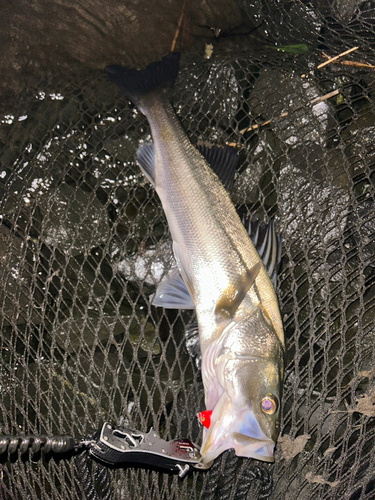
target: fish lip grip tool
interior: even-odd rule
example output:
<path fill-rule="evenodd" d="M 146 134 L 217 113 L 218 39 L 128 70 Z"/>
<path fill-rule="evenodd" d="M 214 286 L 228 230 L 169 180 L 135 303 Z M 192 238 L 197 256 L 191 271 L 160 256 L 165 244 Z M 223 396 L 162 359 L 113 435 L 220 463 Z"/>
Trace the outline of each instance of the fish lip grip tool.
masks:
<path fill-rule="evenodd" d="M 106 422 L 98 432 L 89 446 L 89 452 L 92 457 L 105 463 L 113 465 L 128 463 L 129 465 L 148 466 L 154 467 L 178 474 L 181 479 L 193 468 L 201 470 L 205 470 L 209 468 L 211 464 L 206 465 L 201 463 L 201 457 L 199 448 L 188 439 L 177 439 L 169 441 L 163 440 L 152 427 L 147 434 L 139 431 L 133 431 L 123 427 L 115 428 Z"/>

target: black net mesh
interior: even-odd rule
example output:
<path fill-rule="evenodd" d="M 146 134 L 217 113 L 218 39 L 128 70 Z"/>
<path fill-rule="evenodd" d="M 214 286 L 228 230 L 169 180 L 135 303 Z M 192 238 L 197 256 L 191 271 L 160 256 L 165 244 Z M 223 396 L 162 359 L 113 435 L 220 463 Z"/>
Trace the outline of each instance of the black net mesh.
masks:
<path fill-rule="evenodd" d="M 227 498 L 344 499 L 354 500 L 375 498 L 375 390 L 374 386 L 375 240 L 375 108 L 374 103 L 375 81 L 373 49 L 373 2 L 337 2 L 328 7 L 322 2 L 260 2 L 251 7 L 243 2 L 244 15 L 260 25 L 258 35 L 274 43 L 309 43 L 310 50 L 303 54 L 265 49 L 256 56 L 230 56 L 207 60 L 195 56 L 183 58 L 173 104 L 193 144 L 199 139 L 239 145 L 239 166 L 231 198 L 240 211 L 266 221 L 273 217 L 283 240 L 282 266 L 277 284 L 287 346 L 281 433 L 275 464 L 254 470 L 255 460 L 236 459 L 229 451 L 206 473 L 194 473 L 181 481 L 177 477 L 141 469 L 111 470 L 111 498 L 149 498 L 172 499 Z M 26 90 L 7 104 L 0 124 L 0 207 L 1 432 L 7 434 L 33 433 L 86 435 L 105 421 L 145 431 L 152 425 L 165 440 L 183 436 L 201 442 L 196 413 L 205 407 L 200 372 L 183 348 L 184 331 L 193 314 L 151 307 L 149 297 L 173 263 L 170 233 L 158 198 L 134 161 L 136 149 L 151 137 L 148 124 L 99 73 L 87 77 L 38 79 L 28 74 Z M 81 472 L 74 461 L 51 458 L 17 460 L 16 456 L 1 462 L 1 499 L 83 499 Z M 361 48 L 346 59 L 363 65 L 330 64 L 318 70 L 325 50 L 331 56 L 358 44 Z M 269 474 L 273 479 L 272 491 L 262 489 L 261 480 Z"/>

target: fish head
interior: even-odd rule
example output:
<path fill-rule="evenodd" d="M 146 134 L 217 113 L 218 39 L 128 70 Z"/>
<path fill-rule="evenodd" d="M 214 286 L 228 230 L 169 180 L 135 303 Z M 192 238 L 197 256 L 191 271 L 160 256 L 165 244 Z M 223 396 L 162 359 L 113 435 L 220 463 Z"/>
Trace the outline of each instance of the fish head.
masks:
<path fill-rule="evenodd" d="M 209 429 L 204 430 L 201 452 L 203 463 L 209 463 L 225 450 L 233 448 L 237 456 L 247 457 L 270 462 L 274 462 L 274 448 L 279 432 L 280 410 L 283 370 L 283 350 L 268 320 L 259 311 L 234 324 L 218 342 L 212 353 L 202 357 L 202 374 L 205 368 L 205 361 L 211 357 L 211 365 L 210 376 L 205 380 L 207 409 L 212 411 Z"/>

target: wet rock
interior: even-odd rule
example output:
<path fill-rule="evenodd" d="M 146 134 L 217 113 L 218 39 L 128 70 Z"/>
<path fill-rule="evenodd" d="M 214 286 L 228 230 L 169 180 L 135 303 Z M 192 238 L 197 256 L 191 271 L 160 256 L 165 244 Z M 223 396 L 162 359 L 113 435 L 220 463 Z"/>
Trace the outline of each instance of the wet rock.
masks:
<path fill-rule="evenodd" d="M 356 246 L 360 254 L 360 258 L 368 265 L 374 266 L 373 257 L 375 250 L 375 222 L 373 217 L 374 201 L 374 185 L 375 177 L 370 167 L 375 161 L 375 149 L 374 145 L 375 127 L 375 115 L 364 108 L 360 113 L 358 120 L 352 123 L 344 130 L 343 135 L 346 145 L 345 154 L 350 166 L 350 171 L 353 178 L 354 186 L 353 191 L 357 201 L 356 208 L 350 212 L 347 226 L 351 239 L 350 244 Z"/>
<path fill-rule="evenodd" d="M 319 16 L 319 12 L 315 9 L 313 4 L 306 4 L 302 2 L 295 2 L 292 0 L 275 1 L 271 0 L 256 0 L 251 2 L 244 0 L 237 0 L 237 2 L 245 14 L 252 25 L 257 27 L 257 35 L 261 34 L 265 38 L 280 45 L 307 42 L 311 45 L 317 44 L 320 31 L 324 20 Z"/>
<path fill-rule="evenodd" d="M 375 223 L 373 215 L 374 206 L 375 202 L 373 197 L 368 192 L 364 199 L 359 203 L 355 210 L 350 213 L 347 226 L 351 239 L 346 244 L 348 248 L 356 248 L 360 260 L 366 265 L 368 265 L 374 268 L 375 264 L 373 256 L 375 252 Z"/>
<path fill-rule="evenodd" d="M 259 123 L 270 119 L 270 125 L 279 139 L 289 146 L 304 143 L 313 142 L 324 146 L 326 142 L 326 133 L 329 115 L 334 113 L 328 100 L 311 105 L 312 100 L 323 95 L 315 83 L 307 79 L 301 78 L 300 74 L 294 71 L 286 72 L 270 68 L 264 68 L 260 73 L 254 85 L 247 102 L 253 116 Z M 277 87 L 274 86 L 277 81 Z"/>
<path fill-rule="evenodd" d="M 159 283 L 163 277 L 175 264 L 171 242 L 160 241 L 158 244 L 141 251 L 117 261 L 113 267 L 128 280 L 144 283 L 151 285 L 155 285 Z"/>
<path fill-rule="evenodd" d="M 113 384 L 113 375 L 110 370 L 103 369 L 104 361 L 108 362 L 108 358 L 104 357 L 102 353 L 97 353 L 89 357 L 80 352 L 78 356 L 68 357 L 67 364 L 63 366 L 58 362 L 49 359 L 39 359 L 28 367 L 28 374 L 27 395 L 30 401 L 38 400 L 40 405 L 37 414 L 37 418 L 52 411 L 62 415 L 58 427 L 53 430 L 58 434 L 63 429 L 74 435 L 87 433 L 87 421 L 93 429 L 98 427 L 102 421 L 111 417 L 108 409 L 113 409 L 114 404 L 108 405 L 107 391 L 98 391 L 98 387 L 102 384 L 109 392 Z M 45 425 L 44 419 L 40 424 L 42 430 Z M 62 403 L 65 407 L 62 413 Z M 70 403 L 65 406 L 66 400 Z M 84 362 L 89 359 L 90 363 Z"/>
<path fill-rule="evenodd" d="M 176 111 L 182 118 L 185 128 L 193 131 L 197 139 L 209 140 L 215 143 L 222 141 L 222 136 L 232 123 L 237 112 L 241 93 L 241 88 L 234 65 L 229 62 L 211 61 L 204 65 L 200 64 L 195 71 L 187 68 L 183 68 L 180 75 L 183 89 L 178 91 L 175 100 L 180 102 L 175 106 Z M 186 123 L 191 114 L 194 118 L 194 123 Z M 184 99 L 179 99 L 180 94 L 184 94 Z"/>
<path fill-rule="evenodd" d="M 323 150 L 319 145 L 310 143 L 296 148 L 290 153 L 288 162 L 281 168 L 277 188 L 278 194 L 277 199 L 280 221 L 280 227 L 285 239 L 293 250 L 294 256 L 308 248 L 310 257 L 316 256 L 321 262 L 321 272 L 324 273 L 330 263 L 324 258 L 336 250 L 338 241 L 342 240 L 342 237 L 350 210 L 350 202 L 349 179 L 345 171 L 342 167 L 343 162 L 338 153 Z M 336 264 L 336 259 L 330 265 Z M 319 272 L 317 268 L 315 272 Z"/>
<path fill-rule="evenodd" d="M 44 254 L 50 264 L 49 274 L 50 278 L 42 278 L 47 284 L 47 293 L 51 298 L 46 318 L 54 332 L 57 344 L 66 352 L 73 353 L 77 350 L 106 345 L 108 341 L 121 337 L 125 341 L 129 340 L 140 358 L 147 358 L 150 352 L 153 357 L 161 354 L 160 344 L 155 334 L 155 324 L 149 320 L 146 302 L 139 294 L 139 287 L 146 285 L 132 275 L 133 285 L 129 279 L 124 280 L 118 270 L 115 262 L 107 260 L 100 249 L 95 249 L 87 256 L 68 257 L 57 252 L 50 253 L 44 248 Z"/>
<path fill-rule="evenodd" d="M 346 23 L 352 20 L 355 14 L 360 8 L 360 4 L 362 4 L 362 0 L 333 0 L 332 5 L 332 9 L 333 13 L 337 19 L 344 23 Z M 320 2 L 323 4 L 325 2 Z"/>
<path fill-rule="evenodd" d="M 350 178 L 345 169 L 342 155 L 335 151 L 323 149 L 319 144 L 311 143 L 292 149 L 289 153 L 285 164 L 281 167 L 277 187 L 277 206 L 279 210 L 275 217 L 278 229 L 282 233 L 283 249 L 290 261 L 285 270 L 285 276 L 289 276 L 289 280 L 282 279 L 281 296 L 290 294 L 291 283 L 295 283 L 293 311 L 298 310 L 298 324 L 303 326 L 301 335 L 306 339 L 311 337 L 312 331 L 327 331 L 326 314 L 335 319 L 342 309 L 344 298 L 353 293 L 358 283 L 357 262 L 345 258 L 347 250 L 342 243 L 351 208 Z M 333 339 L 334 332 L 339 332 L 342 326 L 340 321 L 335 325 L 333 319 L 328 328 Z"/>
<path fill-rule="evenodd" d="M 63 252 L 73 255 L 77 255 L 89 250 L 94 247 L 106 242 L 110 234 L 106 211 L 102 205 L 94 195 L 87 193 L 80 189 L 75 189 L 66 184 L 61 184 L 56 189 L 51 189 L 39 198 L 39 205 L 44 215 L 43 221 L 42 236 L 45 242 L 49 246 L 58 248 Z"/>
<path fill-rule="evenodd" d="M 2 320 L 4 327 L 10 324 L 21 325 L 27 323 L 36 325 L 40 323 L 41 313 L 36 302 L 37 294 L 32 295 L 31 286 L 33 271 L 26 258 L 27 245 L 22 239 L 16 236 L 4 225 L 0 225 L 0 307 Z"/>
<path fill-rule="evenodd" d="M 140 308 L 144 306 L 143 301 L 138 298 L 136 307 L 134 304 L 139 292 L 128 285 L 116 273 L 100 248 L 93 249 L 88 255 L 68 256 L 44 247 L 42 253 L 44 260 L 41 265 L 40 278 L 50 299 L 49 306 L 46 312 L 46 319 L 51 323 L 50 327 L 56 331 L 57 341 L 62 348 L 68 352 L 72 352 L 79 347 L 86 345 L 92 346 L 100 342 L 104 342 L 109 338 L 122 333 L 129 327 L 130 317 Z"/>
<path fill-rule="evenodd" d="M 40 414 L 49 411 L 61 412 L 61 401 L 70 401 L 56 432 L 63 428 L 74 434 L 82 434 L 88 432 L 84 426 L 89 422 L 92 428 L 96 428 L 105 420 L 119 417 L 119 423 L 126 423 L 133 429 L 148 430 L 149 426 L 156 423 L 151 421 L 145 426 L 145 415 L 149 415 L 149 407 L 162 408 L 165 403 L 170 404 L 173 398 L 173 393 L 167 393 L 166 383 L 161 381 L 154 382 L 156 378 L 144 373 L 140 374 L 138 368 L 130 367 L 125 351 L 129 347 L 122 340 L 119 344 L 113 337 L 104 345 L 98 343 L 94 349 L 91 343 L 81 345 L 68 354 L 66 364 L 61 364 L 59 357 L 64 351 L 58 340 L 50 356 L 37 359 L 26 367 L 23 356 L 19 355 L 19 361 L 15 362 L 15 354 L 11 354 L 9 363 L 4 356 L 0 364 L 1 386 L 4 401 L 10 401 L 16 396 L 20 402 L 25 398 L 25 390 L 30 401 L 38 400 L 40 405 L 38 415 L 31 404 L 28 410 L 29 419 L 34 418 L 33 422 L 37 422 Z"/>
<path fill-rule="evenodd" d="M 101 313 L 97 306 L 88 306 L 87 313 L 83 315 L 79 308 L 75 307 L 64 313 L 70 317 L 60 322 L 55 322 L 55 329 L 54 331 L 57 344 L 66 352 L 73 353 L 82 348 L 86 349 L 99 345 L 103 346 L 114 337 L 120 338 L 128 338 L 132 345 L 136 348 L 138 358 L 146 358 L 150 355 L 157 356 L 161 354 L 161 350 L 160 343 L 155 336 L 155 326 L 147 321 L 142 306 L 136 309 L 135 314 L 128 310 L 126 315 L 121 310 L 119 315 Z"/>
<path fill-rule="evenodd" d="M 54 333 L 57 344 L 67 352 L 74 352 L 83 347 L 90 347 L 101 342 L 107 341 L 109 337 L 123 333 L 126 328 L 126 318 L 120 318 L 119 316 L 104 314 L 94 307 L 88 307 L 85 315 L 76 307 L 71 310 L 64 313 L 69 317 L 55 325 Z"/>
<path fill-rule="evenodd" d="M 25 67 L 37 70 L 39 75 L 54 72 L 83 72 L 95 69 L 102 71 L 106 65 L 116 63 L 131 66 L 142 66 L 158 59 L 170 50 L 182 9 L 182 3 L 176 0 L 161 5 L 157 2 L 145 0 L 133 0 L 125 4 L 117 0 L 112 0 L 104 5 L 96 0 L 86 2 L 78 1 L 67 3 L 43 0 L 31 3 L 24 0 L 18 0 L 14 4 L 7 2 L 1 6 L 0 41 L 3 48 L 3 56 L 0 64 L 4 77 L 0 85 L 7 90 L 19 91 L 21 87 L 21 76 Z M 185 44 L 192 50 L 200 50 L 203 56 L 204 44 L 201 37 L 215 38 L 214 34 L 209 28 L 213 26 L 226 30 L 241 24 L 242 18 L 240 10 L 234 1 L 218 1 L 208 0 L 203 3 L 195 0 L 186 4 L 185 20 Z M 147 12 L 147 22 L 145 22 L 145 12 Z"/>
<path fill-rule="evenodd" d="M 250 161 L 249 165 L 246 163 L 242 165 L 239 172 L 236 176 L 231 194 L 231 198 L 235 206 L 256 204 L 259 199 L 259 192 L 262 191 L 262 196 L 271 191 L 275 194 L 275 190 L 271 186 L 276 178 L 274 174 L 279 170 L 283 155 L 282 145 L 275 134 L 266 128 L 259 131 L 257 146 L 249 153 Z M 268 200 L 267 205 L 272 206 L 272 201 Z M 269 168 L 272 164 L 272 170 Z"/>
<path fill-rule="evenodd" d="M 112 209 L 111 217 L 113 222 L 113 230 L 119 238 L 120 241 L 113 239 L 111 242 L 111 247 L 110 251 L 112 259 L 118 260 L 124 252 L 128 255 L 154 245 L 164 236 L 167 230 L 167 225 L 160 201 L 157 196 L 154 190 L 142 176 L 135 178 L 140 181 L 129 190 L 129 186 L 120 185 L 110 197 Z"/>
<path fill-rule="evenodd" d="M 115 159 L 119 161 L 123 162 L 122 170 L 127 170 L 133 166 L 135 161 L 136 156 L 136 152 L 138 148 L 137 142 L 134 137 L 130 137 L 127 133 L 117 138 L 110 138 L 105 141 L 103 145 L 104 149 Z M 137 165 L 136 168 L 131 170 L 135 171 L 124 175 L 127 177 L 123 181 L 131 184 L 135 174 L 139 173 L 139 168 Z M 150 134 L 145 140 L 146 143 L 151 140 Z M 129 178 L 129 175 L 133 175 L 133 177 Z M 137 118 L 133 117 L 134 121 Z"/>
<path fill-rule="evenodd" d="M 371 165 L 375 160 L 375 149 L 373 139 L 375 131 L 375 115 L 372 109 L 372 106 L 365 100 L 365 105 L 360 109 L 355 117 L 356 119 L 349 123 L 342 132 L 342 137 L 345 142 L 345 153 L 349 160 L 353 177 L 368 170 L 368 165 Z"/>
<path fill-rule="evenodd" d="M 155 325 L 150 322 L 146 322 L 146 319 L 139 310 L 137 313 L 137 317 L 132 322 L 129 327 L 128 334 L 129 339 L 132 344 L 137 347 L 139 358 L 149 358 L 150 355 L 155 356 L 160 356 L 161 352 L 161 347 L 160 340 L 157 338 L 156 333 Z"/>

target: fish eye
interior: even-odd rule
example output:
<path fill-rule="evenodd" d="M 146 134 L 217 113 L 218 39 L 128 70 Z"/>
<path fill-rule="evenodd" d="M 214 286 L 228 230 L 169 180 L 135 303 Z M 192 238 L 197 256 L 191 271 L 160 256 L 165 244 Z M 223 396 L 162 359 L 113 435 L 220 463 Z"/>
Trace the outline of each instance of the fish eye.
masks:
<path fill-rule="evenodd" d="M 277 406 L 278 407 L 276 398 L 272 395 L 268 394 L 262 398 L 261 403 L 261 408 L 263 412 L 269 415 L 273 415 L 277 410 Z"/>

